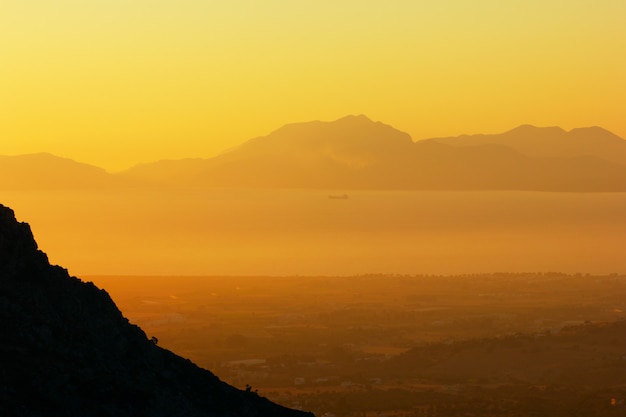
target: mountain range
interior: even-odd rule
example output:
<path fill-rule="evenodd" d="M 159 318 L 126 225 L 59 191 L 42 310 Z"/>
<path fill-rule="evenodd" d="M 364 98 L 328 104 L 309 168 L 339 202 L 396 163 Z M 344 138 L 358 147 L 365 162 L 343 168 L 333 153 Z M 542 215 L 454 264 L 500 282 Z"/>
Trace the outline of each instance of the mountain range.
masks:
<path fill-rule="evenodd" d="M 263 398 L 250 389 L 243 391 L 228 385 L 209 372 L 157 345 L 157 340 L 148 336 L 124 317 L 106 292 L 93 284 L 68 275 L 64 268 L 49 265 L 46 255 L 38 249 L 28 224 L 18 222 L 12 210 L 0 204 L 0 415 L 5 416 L 77 416 L 157 416 L 249 417 L 270 416 L 285 417 L 308 416 L 312 414 L 288 409 Z"/>
<path fill-rule="evenodd" d="M 313 121 L 286 125 L 265 136 L 254 138 L 231 150 L 212 158 L 165 160 L 139 165 L 120 173 L 110 174 L 99 168 L 45 154 L 0 157 L 0 189 L 148 186 L 238 187 L 281 188 L 425 190 L 527 190 L 583 192 L 610 191 L 626 191 L 626 141 L 601 127 L 578 128 L 568 132 L 558 127 L 543 128 L 524 125 L 500 134 L 478 135 L 426 139 L 414 142 L 408 134 L 362 115 L 348 116 L 332 122 Z"/>

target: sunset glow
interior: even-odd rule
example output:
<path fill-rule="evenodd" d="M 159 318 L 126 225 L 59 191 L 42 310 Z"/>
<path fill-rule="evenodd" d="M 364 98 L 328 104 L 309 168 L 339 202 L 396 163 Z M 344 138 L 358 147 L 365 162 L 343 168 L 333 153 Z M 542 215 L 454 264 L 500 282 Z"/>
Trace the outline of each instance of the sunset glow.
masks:
<path fill-rule="evenodd" d="M 208 157 L 293 121 L 333 120 L 348 114 L 365 114 L 409 133 L 414 140 L 467 133 L 499 133 L 523 123 L 566 128 L 598 125 L 626 138 L 622 99 L 626 94 L 626 2 L 618 0 L 586 1 L 421 1 L 253 1 L 211 2 L 196 0 L 148 1 L 4 0 L 0 7 L 0 156 L 44 151 L 117 171 L 141 162 L 188 157 Z"/>
<path fill-rule="evenodd" d="M 626 0 L 0 0 L 0 416 L 205 416 L 344 417 L 377 416 L 615 416 L 626 411 Z"/>

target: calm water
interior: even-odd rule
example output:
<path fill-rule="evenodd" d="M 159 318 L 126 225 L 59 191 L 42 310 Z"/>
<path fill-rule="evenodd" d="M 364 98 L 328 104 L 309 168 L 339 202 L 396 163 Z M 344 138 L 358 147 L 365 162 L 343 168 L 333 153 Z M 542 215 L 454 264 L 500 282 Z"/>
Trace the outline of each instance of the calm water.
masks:
<path fill-rule="evenodd" d="M 447 274 L 504 271 L 549 271 L 602 273 L 626 272 L 626 193 L 576 194 L 572 193 L 502 192 L 411 192 L 288 190 L 179 190 L 166 192 L 125 190 L 97 192 L 3 192 L 0 202 L 15 209 L 18 219 L 29 222 L 41 248 L 48 253 L 51 261 L 67 267 L 72 274 L 289 275 L 387 273 L 420 274 L 424 273 Z M 331 199 L 327 197 L 346 192 L 349 199 Z"/>

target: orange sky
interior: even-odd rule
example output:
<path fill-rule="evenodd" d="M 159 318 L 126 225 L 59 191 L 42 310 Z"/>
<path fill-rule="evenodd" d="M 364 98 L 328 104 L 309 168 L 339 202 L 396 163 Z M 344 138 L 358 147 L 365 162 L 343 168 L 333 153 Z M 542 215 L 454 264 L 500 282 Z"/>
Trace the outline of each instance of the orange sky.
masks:
<path fill-rule="evenodd" d="M 445 135 L 500 132 L 524 123 L 572 127 L 600 125 L 626 138 L 623 100 L 626 95 L 626 2 L 622 0 L 481 0 L 475 1 L 357 0 L 283 0 L 214 2 L 202 0 L 3 0 L 0 4 L 0 154 L 8 155 L 44 151 L 117 170 L 156 159 L 199 156 L 206 157 L 294 121 L 333 120 L 348 114 L 364 114 L 412 134 L 414 139 Z"/>

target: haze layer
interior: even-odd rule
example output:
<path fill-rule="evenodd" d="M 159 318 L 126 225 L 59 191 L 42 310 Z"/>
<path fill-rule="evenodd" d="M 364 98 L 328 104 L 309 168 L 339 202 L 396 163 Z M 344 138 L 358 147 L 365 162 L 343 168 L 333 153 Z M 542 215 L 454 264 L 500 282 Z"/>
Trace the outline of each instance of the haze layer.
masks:
<path fill-rule="evenodd" d="M 45 151 L 118 171 L 134 164 L 168 158 L 207 157 L 286 123 L 299 120 L 332 120 L 347 114 L 364 113 L 409 133 L 414 139 L 482 132 L 500 132 L 522 123 L 569 128 L 600 125 L 624 137 L 623 98 L 626 94 L 626 24 L 626 4 L 622 1 L 591 2 L 558 0 L 421 2 L 409 0 L 392 1 L 288 2 L 278 0 L 223 3 L 202 1 L 166 2 L 113 0 L 105 2 L 10 0 L 0 3 L 0 137 L 3 155 Z"/>

